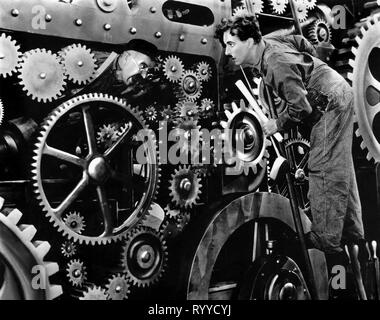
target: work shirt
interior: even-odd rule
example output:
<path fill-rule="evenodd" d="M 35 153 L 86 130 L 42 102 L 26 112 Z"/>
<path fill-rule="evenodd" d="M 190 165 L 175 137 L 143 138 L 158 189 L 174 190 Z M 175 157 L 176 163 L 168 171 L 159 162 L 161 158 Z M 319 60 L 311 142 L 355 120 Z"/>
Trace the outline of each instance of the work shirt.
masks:
<path fill-rule="evenodd" d="M 332 69 L 319 59 L 315 57 L 316 53 L 314 48 L 303 36 L 295 35 L 289 36 L 264 36 L 265 48 L 263 52 L 257 68 L 254 72 L 260 72 L 266 85 L 270 86 L 278 96 L 287 102 L 287 107 L 285 111 L 280 114 L 276 121 L 279 131 L 288 129 L 295 125 L 301 121 L 306 122 L 315 123 L 321 116 L 320 112 L 328 103 L 327 98 L 328 94 L 322 93 L 321 87 L 313 76 L 317 69 Z M 313 82 L 313 86 L 308 85 Z"/>

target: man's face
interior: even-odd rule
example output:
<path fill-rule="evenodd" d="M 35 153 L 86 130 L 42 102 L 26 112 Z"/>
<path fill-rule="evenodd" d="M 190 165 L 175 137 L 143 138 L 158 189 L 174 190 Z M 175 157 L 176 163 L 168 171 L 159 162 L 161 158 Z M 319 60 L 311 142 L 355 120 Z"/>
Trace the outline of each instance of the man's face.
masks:
<path fill-rule="evenodd" d="M 240 40 L 238 36 L 232 35 L 231 36 L 230 30 L 226 30 L 228 31 L 225 31 L 223 36 L 223 40 L 226 46 L 225 51 L 226 56 L 231 56 L 231 57 L 233 61 L 236 65 L 240 65 L 248 63 L 248 59 L 250 51 L 251 49 L 252 51 L 252 39 L 249 39 L 245 41 Z"/>
<path fill-rule="evenodd" d="M 128 86 L 132 84 L 131 81 L 133 76 L 140 73 L 143 78 L 146 78 L 148 69 L 154 66 L 154 63 L 150 57 L 140 52 L 132 50 L 128 50 L 121 54 L 118 61 L 119 69 L 116 73 L 118 80 L 122 81 Z"/>

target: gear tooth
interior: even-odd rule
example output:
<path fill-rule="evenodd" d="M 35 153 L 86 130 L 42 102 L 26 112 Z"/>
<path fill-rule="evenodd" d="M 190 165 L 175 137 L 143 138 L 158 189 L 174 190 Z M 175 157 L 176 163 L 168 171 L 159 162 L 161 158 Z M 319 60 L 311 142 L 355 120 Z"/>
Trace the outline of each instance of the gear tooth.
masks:
<path fill-rule="evenodd" d="M 222 127 L 222 128 L 226 129 L 228 125 L 226 121 L 221 121 L 220 123 Z"/>
<path fill-rule="evenodd" d="M 360 145 L 360 146 L 363 151 L 366 147 L 363 141 L 362 141 Z"/>
<path fill-rule="evenodd" d="M 48 297 L 47 295 L 48 300 L 52 300 L 63 294 L 63 291 L 62 286 L 58 285 L 50 285 L 50 287 L 48 291 Z"/>
<path fill-rule="evenodd" d="M 353 74 L 352 73 L 348 73 L 347 75 L 348 81 L 349 79 L 352 83 L 353 81 Z"/>
<path fill-rule="evenodd" d="M 358 128 L 355 132 L 355 134 L 358 138 L 359 137 L 361 136 L 360 133 L 359 129 Z"/>
<path fill-rule="evenodd" d="M 32 225 L 20 225 L 19 227 L 21 231 L 22 231 L 20 235 L 22 239 L 26 242 L 31 242 L 35 235 L 37 231 L 35 227 Z"/>
<path fill-rule="evenodd" d="M 353 68 L 355 68 L 355 61 L 353 59 L 349 59 L 348 64 L 349 62 L 349 65 Z"/>
<path fill-rule="evenodd" d="M 59 265 L 57 263 L 53 262 L 46 262 L 45 264 L 45 268 L 47 272 L 47 274 L 49 277 L 53 275 L 54 274 L 56 274 L 59 270 Z"/>
<path fill-rule="evenodd" d="M 367 160 L 370 161 L 373 159 L 374 159 L 372 155 L 368 152 L 367 156 L 366 157 Z"/>
<path fill-rule="evenodd" d="M 233 116 L 233 115 L 229 110 L 225 110 L 225 112 L 224 112 L 228 119 L 229 120 L 231 120 Z"/>
<path fill-rule="evenodd" d="M 36 247 L 36 252 L 39 258 L 42 260 L 44 259 L 46 255 L 49 251 L 51 247 L 51 245 L 46 241 L 35 241 L 35 243 L 34 243 Z"/>
<path fill-rule="evenodd" d="M 7 219 L 7 220 L 13 224 L 13 225 L 17 225 L 19 222 L 22 216 L 22 214 L 18 209 L 14 209 L 8 214 Z"/>

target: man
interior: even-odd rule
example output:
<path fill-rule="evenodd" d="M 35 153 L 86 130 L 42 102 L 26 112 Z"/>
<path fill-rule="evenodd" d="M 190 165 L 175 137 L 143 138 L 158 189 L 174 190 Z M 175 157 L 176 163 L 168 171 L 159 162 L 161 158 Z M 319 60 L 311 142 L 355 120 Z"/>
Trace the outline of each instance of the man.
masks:
<path fill-rule="evenodd" d="M 250 66 L 262 75 L 263 81 L 279 96 L 287 102 L 286 111 L 281 113 L 277 119 L 272 119 L 263 124 L 264 132 L 269 136 L 301 123 L 305 123 L 311 126 L 309 169 L 309 196 L 312 218 L 312 232 L 306 236 L 315 248 L 325 251 L 329 267 L 340 262 L 344 257 L 341 245 L 342 236 L 350 242 L 356 242 L 364 237 L 360 203 L 351 153 L 353 126 L 353 98 L 351 88 L 339 74 L 314 56 L 315 51 L 311 44 L 303 37 L 294 35 L 288 36 L 262 37 L 256 16 L 248 14 L 233 17 L 217 27 L 216 35 L 225 47 L 225 54 L 230 57 L 235 64 Z"/>

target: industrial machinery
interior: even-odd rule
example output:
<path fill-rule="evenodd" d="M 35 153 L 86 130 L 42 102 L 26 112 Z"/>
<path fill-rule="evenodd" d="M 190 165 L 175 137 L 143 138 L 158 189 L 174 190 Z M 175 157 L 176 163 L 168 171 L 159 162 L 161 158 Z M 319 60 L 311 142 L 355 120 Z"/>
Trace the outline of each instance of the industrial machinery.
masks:
<path fill-rule="evenodd" d="M 307 193 L 308 132 L 302 126 L 284 135 L 284 156 L 289 163 L 287 175 L 272 179 L 277 147 L 263 132 L 259 118 L 234 83 L 242 79 L 264 114 L 270 116 L 272 107 L 279 113 L 285 109 L 285 102 L 267 91 L 261 79 L 247 71 L 238 70 L 223 54 L 223 48 L 214 37 L 216 25 L 229 16 L 252 10 L 257 14 L 264 33 L 302 33 L 315 47 L 320 58 L 341 73 L 354 88 L 357 123 L 354 154 L 367 237 L 372 245 L 361 249 L 358 260 L 353 247 L 353 270 L 363 278 L 364 295 L 358 286 L 352 287 L 354 299 L 378 299 L 380 288 L 376 244 L 380 222 L 379 117 L 380 77 L 376 61 L 379 57 L 380 7 L 376 1 L 262 0 L 1 0 L 0 8 L 0 196 L 4 199 L 0 216 L 0 299 L 116 300 L 153 298 L 184 299 L 228 299 L 285 300 L 332 299 L 325 274 L 319 277 L 314 270 L 326 268 L 322 252 L 300 248 L 302 234 L 310 229 Z M 158 53 L 145 78 L 134 74 L 127 93 L 116 91 L 106 74 L 111 74 L 123 46 L 136 38 L 156 45 Z M 32 241 L 35 235 L 45 241 Z M 237 147 L 243 141 L 244 149 Z"/>

